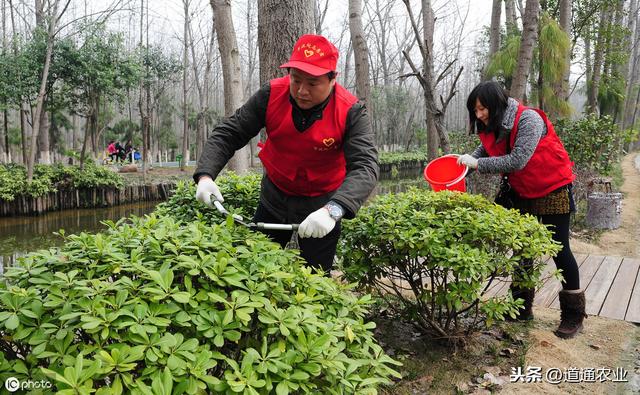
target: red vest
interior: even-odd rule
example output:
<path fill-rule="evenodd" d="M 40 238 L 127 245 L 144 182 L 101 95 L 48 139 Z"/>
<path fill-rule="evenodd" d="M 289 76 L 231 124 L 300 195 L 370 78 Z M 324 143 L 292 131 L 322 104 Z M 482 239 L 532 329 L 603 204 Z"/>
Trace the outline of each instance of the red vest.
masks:
<path fill-rule="evenodd" d="M 266 128 L 267 138 L 259 155 L 269 178 L 280 190 L 289 195 L 306 196 L 319 196 L 335 190 L 342 184 L 346 175 L 346 162 L 343 150 L 343 140 L 345 132 L 347 113 L 358 99 L 336 83 L 321 117 L 302 133 L 295 128 L 292 117 L 292 105 L 289 100 L 289 75 L 270 81 L 270 95 L 266 113 Z"/>
<path fill-rule="evenodd" d="M 547 134 L 541 138 L 532 156 L 523 169 L 509 173 L 509 182 L 514 189 L 521 197 L 530 199 L 542 197 L 559 188 L 572 182 L 576 178 L 572 170 L 573 164 L 556 133 L 552 124 L 542 110 L 533 109 L 541 116 L 547 127 Z M 506 155 L 506 139 L 496 144 L 494 132 L 484 133 L 480 132 L 479 137 L 489 156 L 499 156 Z M 510 138 L 510 146 L 513 147 L 516 138 L 519 120 L 522 113 L 527 107 L 519 104 Z"/>

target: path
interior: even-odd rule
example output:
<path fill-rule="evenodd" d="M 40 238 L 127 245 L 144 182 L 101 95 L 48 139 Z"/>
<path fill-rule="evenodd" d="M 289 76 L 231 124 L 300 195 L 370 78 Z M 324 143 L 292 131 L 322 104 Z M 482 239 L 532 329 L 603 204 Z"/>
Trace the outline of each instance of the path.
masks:
<path fill-rule="evenodd" d="M 634 152 L 624 157 L 622 163 L 622 169 L 624 182 L 620 190 L 623 194 L 622 211 L 622 224 L 620 228 L 610 231 L 604 232 L 599 239 L 596 244 L 590 244 L 578 239 L 571 239 L 572 250 L 576 253 L 604 255 L 607 256 L 620 256 L 632 258 L 640 258 L 640 153 Z"/>

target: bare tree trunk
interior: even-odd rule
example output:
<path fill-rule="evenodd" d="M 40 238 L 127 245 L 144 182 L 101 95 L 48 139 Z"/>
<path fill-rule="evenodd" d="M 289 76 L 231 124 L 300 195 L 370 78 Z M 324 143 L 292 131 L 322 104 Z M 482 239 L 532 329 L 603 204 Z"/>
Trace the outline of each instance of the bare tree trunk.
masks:
<path fill-rule="evenodd" d="M 587 94 L 589 91 L 589 84 L 592 79 L 592 74 L 593 70 L 592 65 L 592 61 L 591 40 L 588 32 L 584 38 L 584 46 L 585 70 L 585 74 L 587 85 Z"/>
<path fill-rule="evenodd" d="M 623 128 L 628 128 L 633 127 L 633 120 L 634 108 L 636 104 L 635 91 L 640 90 L 638 85 L 640 81 L 640 21 L 638 21 L 639 16 L 640 4 L 635 0 L 631 0 L 628 27 L 633 34 L 632 39 L 630 43 L 631 47 L 630 51 L 631 55 L 627 77 L 627 87 L 624 111 L 624 119 Z"/>
<path fill-rule="evenodd" d="M 525 99 L 527 81 L 532 63 L 533 51 L 538 35 L 538 23 L 540 11 L 540 7 L 539 0 L 527 0 L 525 11 L 523 18 L 523 30 L 520 48 L 518 54 L 518 59 L 516 69 L 512 83 L 510 95 L 515 98 L 521 100 Z"/>
<path fill-rule="evenodd" d="M 252 94 L 255 89 L 253 82 L 257 64 L 257 40 L 254 38 L 257 31 L 257 25 L 254 24 L 254 8 L 255 0 L 247 0 L 246 22 L 248 51 L 247 56 L 247 76 L 245 80 L 244 93 L 244 98 L 248 98 Z M 260 139 L 260 134 L 251 139 L 249 146 L 249 164 L 252 168 L 258 164 L 257 153 L 258 155 L 258 147 L 257 145 Z"/>
<path fill-rule="evenodd" d="M 325 0 L 323 8 L 319 0 L 314 0 L 314 16 L 315 34 L 322 35 L 322 27 L 328 10 L 329 0 Z"/>
<path fill-rule="evenodd" d="M 354 49 L 356 84 L 356 91 L 358 98 L 366 104 L 370 103 L 370 82 L 369 75 L 368 48 L 362 24 L 361 14 L 362 6 L 362 0 L 349 0 L 349 22 L 352 44 Z"/>
<path fill-rule="evenodd" d="M 27 182 L 32 183 L 36 152 L 37 137 L 40 127 L 40 117 L 44 107 L 44 102 L 52 54 L 55 31 L 58 19 L 58 10 L 59 0 L 53 0 L 47 36 L 47 45 L 45 53 L 45 57 L 40 86 L 36 102 L 36 110 L 33 118 L 34 122 L 32 135 L 31 146 L 27 168 Z"/>
<path fill-rule="evenodd" d="M 433 81 L 433 36 L 435 19 L 430 0 L 422 0 L 423 36 L 423 42 L 425 46 L 426 52 L 423 63 L 423 70 L 426 82 L 427 89 L 425 89 L 424 94 L 426 109 L 426 119 L 428 120 L 427 139 L 427 145 L 428 159 L 431 160 L 437 158 L 438 142 L 438 138 L 437 129 L 433 119 L 436 115 L 435 88 Z"/>
<path fill-rule="evenodd" d="M 291 0 L 287 1 L 275 0 L 258 0 L 258 42 L 260 66 L 260 85 L 285 74 L 278 67 L 288 59 L 295 43 L 301 35 L 314 32 L 313 13 L 314 2 L 307 0 Z"/>
<path fill-rule="evenodd" d="M 5 96 L 2 103 L 3 111 L 3 124 L 4 146 L 2 161 L 7 163 L 11 160 L 9 158 L 10 156 L 9 132 L 8 130 L 8 116 L 7 101 Z M 2 16 L 2 54 L 4 55 L 8 53 L 8 45 L 6 31 L 6 6 L 3 0 L 2 5 Z"/>
<path fill-rule="evenodd" d="M 244 81 L 245 82 L 244 97 L 247 98 L 253 93 L 254 89 L 252 82 L 256 67 L 256 57 L 257 47 L 254 43 L 254 19 L 253 8 L 254 0 L 247 0 L 246 16 L 247 42 L 247 75 Z"/>
<path fill-rule="evenodd" d="M 196 158 L 199 158 L 203 149 L 205 138 L 205 118 L 207 109 L 204 90 L 200 77 L 200 73 L 197 66 L 197 58 L 195 52 L 195 48 L 191 26 L 189 24 L 188 28 L 189 42 L 189 46 L 191 54 L 191 61 L 195 85 L 197 89 L 199 106 L 197 115 L 196 116 L 196 150 L 195 154 Z M 207 77 L 205 74 L 205 85 L 207 82 Z"/>
<path fill-rule="evenodd" d="M 184 39 L 183 54 L 183 79 L 182 83 L 183 115 L 183 128 L 182 151 L 182 157 L 183 159 L 180 163 L 180 170 L 185 171 L 186 163 L 188 159 L 189 142 L 188 139 L 189 133 L 188 116 L 189 118 L 187 100 L 188 89 L 187 80 L 187 73 L 189 66 L 188 52 L 189 42 L 189 0 L 183 0 L 184 12 L 184 28 L 183 35 Z"/>
<path fill-rule="evenodd" d="M 225 115 L 230 116 L 238 108 L 242 105 L 242 92 L 241 69 L 236 36 L 232 18 L 231 4 L 229 0 L 211 0 L 211 5 L 215 16 L 218 41 L 223 71 L 223 75 L 225 106 Z M 246 146 L 236 152 L 229 162 L 228 165 L 230 169 L 238 173 L 243 173 L 247 171 L 249 167 L 249 150 Z"/>
<path fill-rule="evenodd" d="M 512 35 L 518 33 L 518 29 L 516 8 L 514 0 L 505 0 L 505 11 L 506 27 L 507 35 Z"/>
<path fill-rule="evenodd" d="M 422 86 L 425 103 L 425 120 L 427 128 L 427 156 L 429 160 L 435 159 L 438 154 L 438 147 L 440 146 L 445 154 L 450 152 L 448 135 L 444 127 L 444 117 L 447 105 L 455 93 L 454 88 L 462 70 L 461 68 L 458 73 L 446 100 L 441 99 L 442 104 L 442 108 L 439 108 L 436 101 L 436 93 L 435 89 L 436 81 L 433 71 L 433 33 L 435 20 L 430 0 L 422 0 L 422 8 L 423 32 L 421 36 L 412 11 L 411 5 L 409 0 L 403 0 L 411 21 L 412 28 L 421 53 L 423 62 L 422 74 L 414 64 L 406 49 L 402 53 L 413 71 L 412 75 L 416 77 Z"/>
<path fill-rule="evenodd" d="M 143 180 L 146 181 L 146 173 L 149 165 L 148 162 L 148 156 L 149 148 L 148 143 L 149 123 L 149 119 L 147 98 L 150 96 L 146 94 L 148 90 L 145 83 L 145 75 L 149 75 L 149 68 L 147 64 L 143 73 L 141 73 L 140 84 L 140 90 L 138 104 L 141 125 L 140 126 L 142 138 L 142 164 Z M 140 34 L 139 45 L 141 57 L 141 63 L 144 64 L 144 56 L 148 56 L 148 48 L 144 46 L 144 17 L 145 13 L 144 0 L 141 0 L 140 7 Z"/>
<path fill-rule="evenodd" d="M 38 135 L 37 148 L 38 146 L 38 153 L 36 157 L 38 159 L 38 163 L 48 164 L 52 163 L 50 155 L 50 114 L 46 110 L 46 105 L 42 111 L 40 115 L 40 131 Z M 46 96 L 45 101 L 46 103 Z"/>
<path fill-rule="evenodd" d="M 347 49 L 345 55 L 345 61 L 344 72 L 342 76 L 343 80 L 343 86 L 348 87 L 349 87 L 350 82 L 351 62 L 351 58 L 353 51 L 353 47 L 351 41 L 350 41 L 347 47 Z M 370 54 L 368 51 L 367 58 L 367 64 L 369 64 L 369 60 Z"/>
<path fill-rule="evenodd" d="M 500 35 L 501 31 L 500 26 L 501 15 L 502 5 L 502 0 L 493 0 L 492 6 L 491 21 L 490 30 L 489 45 L 489 51 L 487 61 L 487 67 L 490 62 L 495 53 L 499 51 L 500 47 Z M 487 79 L 486 66 L 483 79 Z"/>
<path fill-rule="evenodd" d="M 29 156 L 28 153 L 28 149 L 27 130 L 26 132 L 27 124 L 26 120 L 27 104 L 24 98 L 20 98 L 20 107 L 19 111 L 20 121 L 21 138 L 22 156 L 22 164 L 27 165 Z M 17 34 L 17 30 L 15 20 L 15 11 L 13 5 L 12 0 L 8 0 L 10 9 L 10 16 L 12 27 L 12 32 L 15 36 Z M 18 57 L 18 53 L 17 40 L 13 39 L 12 42 L 13 51 L 15 57 Z M 20 84 L 23 81 L 19 81 Z"/>
<path fill-rule="evenodd" d="M 607 5 L 603 5 L 600 14 L 600 22 L 598 30 L 598 35 L 594 53 L 592 76 L 591 81 L 587 81 L 587 111 L 590 113 L 598 113 L 598 98 L 599 86 L 602 74 L 602 71 L 606 40 L 607 23 L 609 11 Z"/>
<path fill-rule="evenodd" d="M 563 76 L 562 80 L 554 83 L 552 88 L 557 97 L 564 101 L 568 100 L 569 92 L 569 82 L 571 59 L 570 61 L 571 51 L 569 48 L 566 53 L 562 55 L 566 58 L 566 66 L 563 72 Z M 559 0 L 559 26 L 571 41 L 571 24 L 572 4 L 571 0 Z M 553 112 L 549 114 L 552 119 L 555 119 L 560 115 Z"/>

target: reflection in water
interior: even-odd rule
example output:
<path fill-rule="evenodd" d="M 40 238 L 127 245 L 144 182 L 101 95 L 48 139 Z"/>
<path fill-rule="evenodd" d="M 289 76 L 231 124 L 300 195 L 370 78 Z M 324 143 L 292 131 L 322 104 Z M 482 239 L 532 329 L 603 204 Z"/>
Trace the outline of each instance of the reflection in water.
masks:
<path fill-rule="evenodd" d="M 112 207 L 70 210 L 46 213 L 39 216 L 28 216 L 0 218 L 0 270 L 5 264 L 9 265 L 13 263 L 17 257 L 31 251 L 60 245 L 62 241 L 61 237 L 53 234 L 63 228 L 66 235 L 83 232 L 96 232 L 105 228 L 101 221 L 109 220 L 116 221 L 121 218 L 133 215 L 140 216 L 150 213 L 159 202 L 141 202 Z"/>
<path fill-rule="evenodd" d="M 99 222 L 107 220 L 115 221 L 133 215 L 142 216 L 151 212 L 159 202 L 141 202 L 137 203 L 105 208 L 68 210 L 47 213 L 39 216 L 31 216 L 0 218 L 0 274 L 5 265 L 12 265 L 17 257 L 32 251 L 62 245 L 62 237 L 53 234 L 63 228 L 67 235 L 83 232 L 98 232 L 106 227 Z M 379 194 L 405 192 L 409 187 L 429 188 L 422 175 L 422 169 L 410 171 L 403 171 L 396 179 L 381 179 L 369 198 Z"/>

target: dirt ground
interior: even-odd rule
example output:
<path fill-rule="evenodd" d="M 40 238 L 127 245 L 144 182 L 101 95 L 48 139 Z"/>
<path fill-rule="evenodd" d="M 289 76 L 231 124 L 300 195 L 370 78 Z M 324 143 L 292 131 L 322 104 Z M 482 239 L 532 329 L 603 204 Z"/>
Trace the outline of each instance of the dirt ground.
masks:
<path fill-rule="evenodd" d="M 624 182 L 619 191 L 623 193 L 622 210 L 622 224 L 620 228 L 610 231 L 604 232 L 595 243 L 589 242 L 575 238 L 571 239 L 572 250 L 578 253 L 582 253 L 640 258 L 640 153 L 633 153 L 626 156 L 622 162 L 622 169 Z"/>
<path fill-rule="evenodd" d="M 618 383 L 611 381 L 588 383 L 570 383 L 552 384 L 548 382 L 534 383 L 510 383 L 504 386 L 501 393 L 508 394 L 629 394 L 633 393 L 640 394 L 640 326 L 625 322 L 601 317 L 590 317 L 586 319 L 584 332 L 575 339 L 561 340 L 555 337 L 552 332 L 556 327 L 559 317 L 559 311 L 550 309 L 535 308 L 536 318 L 529 333 L 530 347 L 525 356 L 526 366 L 541 367 L 543 372 L 550 368 L 604 368 L 608 369 L 623 368 L 628 372 L 627 383 Z M 583 253 L 640 258 L 640 154 L 632 153 L 623 158 L 622 167 L 624 182 L 620 190 L 623 194 L 622 217 L 622 224 L 620 228 L 602 233 L 595 243 L 591 243 L 577 239 L 571 239 L 572 251 L 579 253 Z"/>

